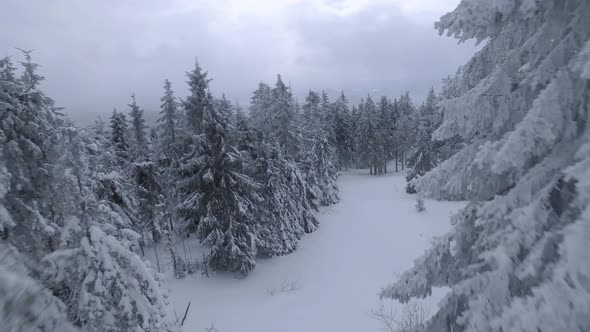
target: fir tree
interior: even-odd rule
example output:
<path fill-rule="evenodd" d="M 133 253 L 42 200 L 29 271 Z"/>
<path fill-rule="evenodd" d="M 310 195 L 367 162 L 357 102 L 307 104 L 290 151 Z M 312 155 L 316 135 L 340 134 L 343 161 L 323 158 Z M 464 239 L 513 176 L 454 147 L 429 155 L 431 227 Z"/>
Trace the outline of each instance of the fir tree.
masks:
<path fill-rule="evenodd" d="M 264 83 L 260 82 L 257 89 L 253 94 L 250 105 L 250 121 L 252 128 L 262 131 L 265 135 L 269 135 L 271 130 L 269 122 L 272 116 L 272 91 L 271 87 Z"/>
<path fill-rule="evenodd" d="M 178 141 L 179 119 L 178 108 L 179 104 L 172 90 L 172 86 L 170 81 L 167 78 L 164 83 L 164 95 L 161 99 L 160 116 L 157 120 L 158 124 L 157 128 L 158 132 L 158 136 L 161 144 L 160 150 L 166 155 L 173 158 L 177 156 L 170 156 L 170 154 L 174 155 L 177 148 Z"/>
<path fill-rule="evenodd" d="M 312 141 L 308 146 L 313 146 L 313 141 L 324 135 L 322 124 L 323 122 L 320 103 L 321 103 L 320 95 L 315 92 L 310 90 L 308 94 L 302 107 L 302 126 L 303 126 L 302 130 L 304 133 L 305 137 Z"/>
<path fill-rule="evenodd" d="M 153 331 L 167 328 L 166 317 L 166 302 L 157 278 L 132 250 L 138 243 L 140 236 L 130 229 L 134 226 L 133 201 L 117 173 L 101 173 L 103 165 L 96 161 L 104 159 L 100 149 L 88 149 L 95 143 L 80 130 L 69 127 L 65 129 L 64 152 L 56 168 L 64 170 L 59 173 L 59 183 L 62 190 L 61 201 L 68 207 L 59 238 L 59 248 L 42 259 L 42 280 L 67 306 L 68 317 L 76 325 L 88 330 L 126 331 L 134 327 L 144 331 Z"/>
<path fill-rule="evenodd" d="M 332 108 L 334 123 L 334 128 L 335 150 L 338 168 L 342 169 L 353 165 L 353 134 L 352 119 L 350 111 L 348 107 L 348 101 L 343 92 L 341 94 L 333 104 Z"/>
<path fill-rule="evenodd" d="M 126 227 L 129 223 L 122 208 L 125 201 L 124 191 L 114 190 L 111 182 L 106 189 L 100 180 L 99 171 L 103 164 L 113 168 L 115 156 L 101 150 L 100 134 L 94 139 L 95 133 L 87 134 L 55 111 L 52 101 L 39 90 L 40 77 L 34 72 L 37 66 L 32 64 L 27 53 L 23 77 L 17 79 L 10 61 L 0 61 L 0 110 L 4 117 L 0 129 L 0 250 L 0 294 L 0 313 L 5 328 L 36 331 L 57 330 L 63 331 L 86 330 L 124 331 L 131 329 L 150 331 L 166 329 L 166 303 L 155 278 L 130 248 L 138 236 Z M 108 192 L 113 193 L 108 203 L 97 196 Z M 93 256 L 81 254 L 93 251 Z"/>
<path fill-rule="evenodd" d="M 269 119 L 270 123 L 269 125 L 270 129 L 269 138 L 276 140 L 288 155 L 295 156 L 299 151 L 299 139 L 296 133 L 297 117 L 297 108 L 290 89 L 283 83 L 280 75 L 278 75 L 276 84 L 272 91 L 272 102 L 271 111 L 272 117 Z"/>
<path fill-rule="evenodd" d="M 357 133 L 358 143 L 358 152 L 360 161 L 364 167 L 369 166 L 371 174 L 377 174 L 377 168 L 379 164 L 379 160 L 381 156 L 377 139 L 377 117 L 376 106 L 370 95 L 365 101 L 361 101 L 361 106 L 359 114 L 359 124 Z"/>
<path fill-rule="evenodd" d="M 333 148 L 335 145 L 335 121 L 336 121 L 333 108 L 328 96 L 326 92 L 322 90 L 321 99 L 320 109 L 321 121 L 321 126 L 329 143 Z"/>
<path fill-rule="evenodd" d="M 26 331 L 36 332 L 55 331 L 74 332 L 79 330 L 68 320 L 64 303 L 54 297 L 52 293 L 36 280 L 31 277 L 30 273 L 23 263 L 25 259 L 14 247 L 0 241 L 0 297 L 0 318 L 3 325 L 2 329 L 7 332 Z"/>
<path fill-rule="evenodd" d="M 408 166 L 413 168 L 408 173 L 406 179 L 407 181 L 406 192 L 411 193 L 416 193 L 415 189 L 411 181 L 418 176 L 422 176 L 427 172 L 434 168 L 438 162 L 437 145 L 431 138 L 432 134 L 439 123 L 436 107 L 437 100 L 433 89 L 430 89 L 428 93 L 427 98 L 423 105 L 419 108 L 414 121 L 417 125 L 416 145 L 413 153 L 408 159 Z"/>
<path fill-rule="evenodd" d="M 140 109 L 136 102 L 135 94 L 133 93 L 131 96 L 132 100 L 131 104 L 127 105 L 130 107 L 130 115 L 131 119 L 133 150 L 135 160 L 145 159 L 147 154 L 147 141 L 146 134 L 145 121 L 143 117 L 143 110 Z"/>
<path fill-rule="evenodd" d="M 586 313 L 590 303 L 588 284 L 590 269 L 586 262 L 589 231 L 590 173 L 588 115 L 588 81 L 590 77 L 590 2 L 581 0 L 499 1 L 470 0 L 461 2 L 454 11 L 443 16 L 436 25 L 441 33 L 445 31 L 461 40 L 488 41 L 455 78 L 453 98 L 441 100 L 444 120 L 433 136 L 436 140 L 448 139 L 459 135 L 465 144 L 457 153 L 415 182 L 418 191 L 432 197 L 452 199 L 471 199 L 471 203 L 453 218 L 453 229 L 434 243 L 432 248 L 393 284 L 383 290 L 382 295 L 406 302 L 412 297 L 426 297 L 435 286 L 452 288 L 426 327 L 430 330 L 463 331 L 581 331 L 590 329 Z"/>
<path fill-rule="evenodd" d="M 211 248 L 205 263 L 214 270 L 223 270 L 245 274 L 254 268 L 256 252 L 254 233 L 255 224 L 254 215 L 254 207 L 257 197 L 252 190 L 257 187 L 250 178 L 243 173 L 243 159 L 235 149 L 227 144 L 229 125 L 229 116 L 223 108 L 215 108 L 210 102 L 205 108 L 203 127 L 204 131 L 195 142 L 193 153 L 186 157 L 180 169 L 183 200 L 178 211 L 190 224 L 190 229 L 194 230 L 204 246 Z"/>
<path fill-rule="evenodd" d="M 114 109 L 110 120 L 111 137 L 110 139 L 114 149 L 115 153 L 119 160 L 118 162 L 122 164 L 129 160 L 129 153 L 130 147 L 128 139 L 129 135 L 127 122 L 124 113 L 121 113 Z"/>
<path fill-rule="evenodd" d="M 49 159 L 56 140 L 56 117 L 52 100 L 45 96 L 37 87 L 42 79 L 36 72 L 37 65 L 31 61 L 30 52 L 24 52 L 25 61 L 21 62 L 24 70 L 20 78 L 16 76 L 16 70 L 9 58 L 0 59 L 0 111 L 2 115 L 0 130 L 0 148 L 4 163 L 3 172 L 6 176 L 1 190 L 4 192 L 4 212 L 1 219 L 8 220 L 0 223 L 14 226 L 3 230 L 4 237 L 21 252 L 26 252 L 37 262 L 47 250 L 55 248 L 54 239 L 60 227 L 50 218 L 52 189 L 51 185 L 52 181 L 51 172 L 52 160 Z"/>
<path fill-rule="evenodd" d="M 414 122 L 414 118 L 415 108 L 408 92 L 404 93 L 397 101 L 397 112 L 398 118 L 396 128 L 396 137 L 401 167 L 403 171 L 407 162 L 406 156 L 411 150 L 415 142 L 416 132 L 416 125 Z"/>
<path fill-rule="evenodd" d="M 135 186 L 138 209 L 138 219 L 142 225 L 142 234 L 149 233 L 153 241 L 157 243 L 162 239 L 162 224 L 163 219 L 162 212 L 162 189 L 158 181 L 159 171 L 156 164 L 151 161 L 145 161 L 143 162 L 137 162 L 132 164 L 132 174 Z"/>
<path fill-rule="evenodd" d="M 259 221 L 257 225 L 257 244 L 258 254 L 262 256 L 273 256 L 291 253 L 298 247 L 298 242 L 304 233 L 309 233 L 317 228 L 318 222 L 306 197 L 307 193 L 305 180 L 295 163 L 287 158 L 278 147 L 261 143 L 256 150 L 256 170 L 253 177 L 261 184 L 260 192 L 263 199 L 262 203 L 258 205 L 257 214 Z"/>
<path fill-rule="evenodd" d="M 390 152 L 391 148 L 394 144 L 393 139 L 393 134 L 394 128 L 391 119 L 391 102 L 387 97 L 382 96 L 378 104 L 378 112 L 377 133 L 376 137 L 379 147 L 379 152 L 382 156 L 379 158 L 380 164 L 380 168 L 383 169 L 383 172 L 387 173 L 387 163 L 391 157 Z"/>
<path fill-rule="evenodd" d="M 195 70 L 186 73 L 188 79 L 187 83 L 189 86 L 189 95 L 183 103 L 183 107 L 186 113 L 188 128 L 194 133 L 199 135 L 202 131 L 203 115 L 204 109 L 208 102 L 208 89 L 211 79 L 207 78 L 208 73 L 203 71 L 198 62 L 198 60 L 195 60 Z"/>

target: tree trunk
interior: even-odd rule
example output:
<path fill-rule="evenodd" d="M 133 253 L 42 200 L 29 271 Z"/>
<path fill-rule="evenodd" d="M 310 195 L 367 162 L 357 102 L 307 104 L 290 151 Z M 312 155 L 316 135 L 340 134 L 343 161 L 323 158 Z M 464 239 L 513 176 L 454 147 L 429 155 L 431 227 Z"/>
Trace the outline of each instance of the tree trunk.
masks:
<path fill-rule="evenodd" d="M 401 168 L 403 172 L 405 165 L 404 155 L 405 156 L 404 152 L 406 151 L 402 150 L 401 153 Z"/>
<path fill-rule="evenodd" d="M 174 231 L 174 227 L 172 218 L 170 216 L 169 218 L 169 223 L 170 231 L 172 232 Z"/>
<path fill-rule="evenodd" d="M 161 269 L 158 255 L 156 245 L 154 242 L 153 249 L 154 251 L 157 264 L 159 274 L 160 273 L 162 273 Z"/>
<path fill-rule="evenodd" d="M 396 147 L 395 154 L 395 171 L 398 172 L 398 150 Z"/>
<path fill-rule="evenodd" d="M 145 257 L 144 246 L 145 246 L 144 237 L 145 236 L 142 236 L 139 242 L 139 246 L 142 254 L 142 257 Z"/>

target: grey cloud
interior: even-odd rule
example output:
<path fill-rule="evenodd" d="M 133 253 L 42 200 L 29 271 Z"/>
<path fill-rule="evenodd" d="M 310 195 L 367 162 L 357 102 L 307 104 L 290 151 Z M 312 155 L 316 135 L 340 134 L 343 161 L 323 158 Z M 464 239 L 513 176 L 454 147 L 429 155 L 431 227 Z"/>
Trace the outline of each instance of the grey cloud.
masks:
<path fill-rule="evenodd" d="M 455 40 L 439 36 L 431 24 L 423 24 L 412 21 L 394 6 L 379 5 L 367 8 L 353 16 L 328 18 L 303 16 L 292 22 L 293 30 L 298 32 L 298 49 L 303 50 L 296 65 L 298 70 L 293 73 L 295 82 L 307 81 L 310 86 L 317 89 L 323 88 L 343 89 L 358 98 L 370 92 L 392 96 L 398 95 L 408 90 L 420 100 L 431 86 L 439 87 L 442 78 L 452 73 L 475 52 L 474 46 L 467 44 L 458 45 Z"/>
<path fill-rule="evenodd" d="M 17 54 L 15 47 L 35 49 L 34 58 L 43 66 L 41 72 L 47 78 L 46 89 L 49 95 L 77 117 L 109 111 L 114 107 L 124 108 L 132 91 L 136 93 L 139 103 L 147 110 L 158 110 L 163 78 L 169 78 L 180 96 L 186 94 L 184 72 L 193 68 L 195 55 L 214 79 L 212 87 L 215 94 L 225 93 L 231 99 L 247 103 L 259 80 L 274 83 L 275 75 L 280 72 L 291 82 L 297 94 L 302 97 L 309 88 L 336 91 L 342 89 L 355 99 L 367 93 L 395 95 L 408 90 L 420 98 L 430 86 L 436 86 L 442 77 L 451 73 L 475 51 L 472 45 L 457 45 L 454 40 L 438 36 L 432 27 L 412 20 L 393 5 L 374 5 L 354 14 L 343 16 L 322 13 L 311 5 L 298 4 L 276 17 L 260 19 L 245 16 L 226 20 L 224 8 L 211 2 L 202 2 L 189 8 L 173 7 L 157 0 L 107 1 L 34 0 L 30 1 L 8 0 L 1 5 L 0 56 Z M 340 0 L 329 0 L 328 5 L 340 7 Z"/>

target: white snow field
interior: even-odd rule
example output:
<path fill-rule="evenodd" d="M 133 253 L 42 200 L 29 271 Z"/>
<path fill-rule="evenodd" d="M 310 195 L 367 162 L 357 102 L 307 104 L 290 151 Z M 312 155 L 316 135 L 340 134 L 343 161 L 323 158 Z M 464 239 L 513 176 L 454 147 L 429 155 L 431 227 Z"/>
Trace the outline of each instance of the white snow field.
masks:
<path fill-rule="evenodd" d="M 425 201 L 426 211 L 420 213 L 415 209 L 416 196 L 405 194 L 404 172 L 379 176 L 370 176 L 366 170 L 346 172 L 339 178 L 341 203 L 324 209 L 319 213 L 320 229 L 302 239 L 298 250 L 291 255 L 258 261 L 255 270 L 244 279 L 238 279 L 230 274 L 217 274 L 213 277 L 191 276 L 181 280 L 171 280 L 169 284 L 172 304 L 178 316 L 182 316 L 189 300 L 192 304 L 182 331 L 204 331 L 212 326 L 219 332 L 353 332 L 377 330 L 381 325 L 369 316 L 370 311 L 379 307 L 381 303 L 377 294 L 381 288 L 391 282 L 428 248 L 432 237 L 443 234 L 450 226 L 450 216 L 465 204 L 460 202 Z M 423 303 L 431 314 L 444 291 L 440 290 Z M 400 309 L 395 301 L 384 300 L 383 305 Z"/>

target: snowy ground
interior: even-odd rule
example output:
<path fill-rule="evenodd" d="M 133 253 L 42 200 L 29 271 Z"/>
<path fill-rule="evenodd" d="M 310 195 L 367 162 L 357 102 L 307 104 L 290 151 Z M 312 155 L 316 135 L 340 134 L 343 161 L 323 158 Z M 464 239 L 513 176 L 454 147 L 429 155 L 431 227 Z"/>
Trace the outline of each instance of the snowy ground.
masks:
<path fill-rule="evenodd" d="M 429 247 L 430 239 L 445 232 L 449 227 L 449 216 L 465 204 L 461 203 L 426 201 L 426 212 L 418 213 L 415 208 L 415 195 L 407 195 L 404 190 L 405 182 L 402 173 L 373 177 L 365 171 L 346 172 L 339 180 L 341 202 L 322 211 L 319 217 L 321 224 L 318 231 L 304 238 L 298 251 L 288 256 L 258 261 L 256 268 L 246 279 L 236 279 L 232 275 L 220 274 L 210 278 L 190 276 L 184 280 L 170 280 L 171 300 L 177 314 L 181 316 L 190 300 L 191 306 L 183 331 L 203 331 L 214 324 L 216 332 L 323 332 L 332 331 L 344 332 L 375 331 L 380 325 L 367 314 L 380 306 L 378 295 L 380 288 L 392 281 Z M 430 311 L 434 309 L 442 291 L 423 302 Z M 384 306 L 398 307 L 396 302 L 383 301 Z"/>

